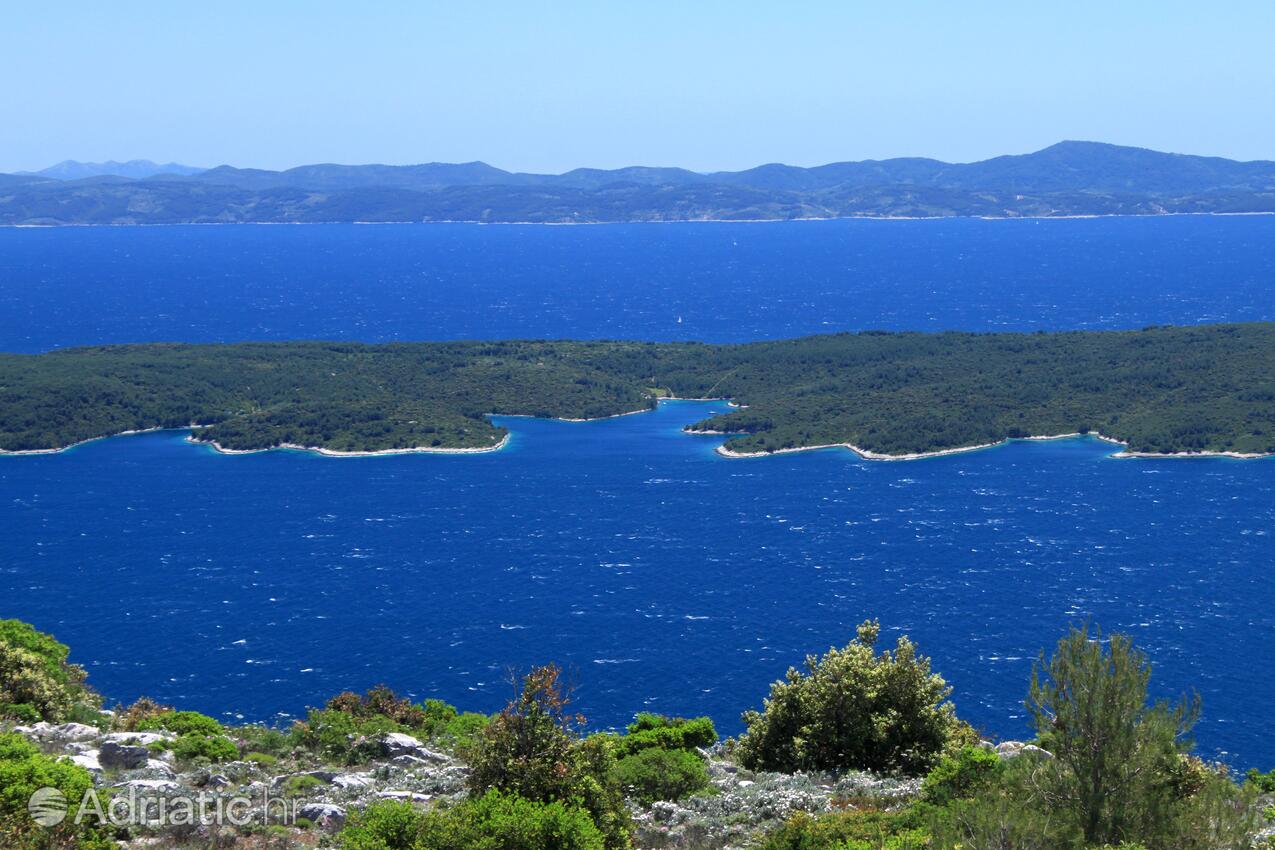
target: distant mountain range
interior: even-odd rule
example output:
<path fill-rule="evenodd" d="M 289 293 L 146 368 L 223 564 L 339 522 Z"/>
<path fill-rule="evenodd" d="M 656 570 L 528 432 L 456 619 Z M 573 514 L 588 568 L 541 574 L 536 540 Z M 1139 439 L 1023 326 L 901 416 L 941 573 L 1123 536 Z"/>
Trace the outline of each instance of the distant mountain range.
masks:
<path fill-rule="evenodd" d="M 148 160 L 132 160 L 125 162 L 108 161 L 101 163 L 86 163 L 73 160 L 67 160 L 36 172 L 18 172 L 19 176 L 38 176 L 61 180 L 75 180 L 103 176 L 112 176 L 136 179 L 141 179 L 161 175 L 174 175 L 187 176 L 197 174 L 206 170 L 176 163 L 159 164 Z"/>
<path fill-rule="evenodd" d="M 481 162 L 400 166 L 319 164 L 278 171 L 221 167 L 205 170 L 146 162 L 87 164 L 66 162 L 36 174 L 0 174 L 0 224 L 148 224 L 265 222 L 365 222 L 450 221 L 577 223 L 634 221 L 799 219 L 803 218 L 983 216 L 990 217 L 1195 213 L 1275 213 L 1275 161 L 1242 162 L 1089 142 L 1063 142 L 1037 152 L 957 165 L 920 157 L 836 163 L 810 168 L 771 164 L 737 172 L 699 173 L 676 168 L 578 169 L 557 175 L 508 172 Z"/>

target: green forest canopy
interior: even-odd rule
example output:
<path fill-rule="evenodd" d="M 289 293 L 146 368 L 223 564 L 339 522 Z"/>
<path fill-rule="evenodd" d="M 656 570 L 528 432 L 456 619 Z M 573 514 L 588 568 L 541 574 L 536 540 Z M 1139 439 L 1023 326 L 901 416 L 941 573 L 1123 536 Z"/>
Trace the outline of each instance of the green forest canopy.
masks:
<path fill-rule="evenodd" d="M 347 451 L 419 447 L 485 448 L 497 445 L 505 432 L 487 420 L 488 413 L 589 419 L 652 407 L 660 395 L 731 397 L 744 407 L 699 423 L 691 428 L 735 432 L 725 445 L 738 453 L 842 443 L 885 454 L 906 454 L 977 445 L 1023 436 L 1097 431 L 1145 452 L 1201 451 L 1275 453 L 1275 324 L 1262 323 L 1094 332 L 976 334 L 863 332 L 744 344 L 529 341 L 382 344 L 302 342 L 219 345 L 151 344 L 66 349 L 38 355 L 0 354 L 0 450 L 54 449 L 131 429 L 201 425 L 194 437 L 235 450 L 293 444 Z"/>

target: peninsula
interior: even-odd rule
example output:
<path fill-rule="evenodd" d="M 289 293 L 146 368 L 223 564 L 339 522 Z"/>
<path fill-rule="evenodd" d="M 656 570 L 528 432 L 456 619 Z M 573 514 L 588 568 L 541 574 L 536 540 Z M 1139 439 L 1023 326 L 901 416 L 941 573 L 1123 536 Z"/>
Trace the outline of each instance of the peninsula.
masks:
<path fill-rule="evenodd" d="M 418 450 L 489 450 L 499 447 L 507 432 L 487 419 L 491 414 L 590 419 L 649 409 L 662 397 L 734 399 L 738 408 L 690 426 L 689 431 L 728 433 L 724 454 L 758 454 L 832 445 L 850 445 L 866 456 L 890 458 L 983 446 L 1008 439 L 1073 434 L 1100 434 L 1139 454 L 1226 453 L 1241 456 L 1275 453 L 1275 324 L 1255 323 L 1117 331 L 1020 334 L 862 332 L 730 345 L 612 341 L 521 341 L 366 344 L 317 342 L 249 343 L 227 345 L 149 344 L 64 349 L 37 355 L 0 354 L 0 450 L 11 453 L 55 450 L 104 436 L 155 428 L 194 428 L 192 438 L 232 452 L 299 446 L 338 454 Z"/>

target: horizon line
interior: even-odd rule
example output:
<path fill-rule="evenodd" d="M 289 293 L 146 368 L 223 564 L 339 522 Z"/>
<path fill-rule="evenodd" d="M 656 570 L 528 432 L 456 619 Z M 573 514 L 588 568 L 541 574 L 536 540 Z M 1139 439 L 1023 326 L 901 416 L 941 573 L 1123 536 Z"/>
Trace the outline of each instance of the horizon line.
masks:
<path fill-rule="evenodd" d="M 1171 156 L 1222 160 L 1242 164 L 1275 162 L 1271 159 L 1235 159 L 1224 156 L 1167 151 L 1138 145 L 1127 145 L 1084 139 L 1064 139 L 1049 145 L 1021 153 L 998 154 L 980 159 L 951 161 L 928 156 L 894 156 L 882 158 L 842 159 L 805 166 L 774 160 L 735 170 L 723 169 L 700 171 L 676 165 L 649 165 L 633 164 L 613 167 L 579 166 L 561 172 L 510 170 L 483 160 L 451 161 L 436 160 L 394 163 L 386 162 L 305 162 L 285 168 L 267 168 L 220 163 L 213 166 L 194 166 L 174 160 L 163 162 L 146 158 L 92 160 L 64 159 L 38 170 L 5 171 L 0 173 L 15 176 L 48 177 L 43 173 L 63 165 L 97 166 L 143 164 L 159 167 L 174 166 L 198 170 L 202 173 L 227 168 L 239 171 L 256 171 L 283 173 L 302 168 L 325 166 L 348 168 L 380 167 L 395 168 L 409 168 L 425 166 L 484 166 L 512 175 L 559 177 L 581 171 L 615 172 L 634 169 L 655 170 L 675 170 L 708 177 L 719 174 L 736 174 L 768 167 L 779 167 L 809 170 L 850 163 L 882 163 L 903 160 L 916 160 L 955 166 L 978 164 L 1004 158 L 1036 155 L 1060 146 L 1083 145 L 1139 151 Z"/>

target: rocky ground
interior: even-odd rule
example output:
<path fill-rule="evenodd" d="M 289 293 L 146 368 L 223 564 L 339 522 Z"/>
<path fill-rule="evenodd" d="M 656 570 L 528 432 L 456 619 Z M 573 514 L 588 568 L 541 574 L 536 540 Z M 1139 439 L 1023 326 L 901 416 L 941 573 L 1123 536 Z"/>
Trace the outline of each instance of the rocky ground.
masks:
<path fill-rule="evenodd" d="M 429 806 L 464 796 L 468 767 L 453 754 L 433 749 L 408 735 L 395 733 L 380 738 L 381 757 L 357 768 L 325 766 L 298 755 L 270 764 L 243 760 L 207 765 L 182 765 L 168 748 L 174 736 L 156 732 L 106 732 L 85 724 L 40 724 L 15 728 L 50 754 L 64 756 L 91 772 L 105 808 L 130 823 L 128 848 L 161 848 L 191 845 L 233 848 L 327 847 L 350 811 L 382 799 L 408 800 Z M 798 811 L 817 813 L 852 805 L 885 809 L 904 805 L 918 794 L 920 781 L 855 773 L 841 775 L 756 773 L 738 767 L 718 748 L 708 753 L 711 789 L 679 802 L 659 802 L 647 807 L 632 804 L 637 848 L 724 850 L 746 847 L 761 831 L 776 826 Z M 1007 741 L 993 748 L 1004 757 L 1050 758 L 1050 754 L 1030 745 Z M 80 801 L 70 801 L 70 816 L 74 816 Z"/>
<path fill-rule="evenodd" d="M 86 724 L 40 724 L 15 728 L 51 755 L 62 755 L 91 772 L 97 788 L 110 793 L 112 812 L 130 821 L 133 838 L 124 846 L 139 848 L 178 846 L 185 841 L 204 844 L 215 838 L 224 846 L 324 846 L 345 821 L 348 812 L 378 800 L 399 799 L 430 805 L 464 796 L 467 768 L 454 754 L 438 751 L 405 734 L 389 734 L 380 739 L 382 758 L 356 768 L 325 766 L 300 758 L 280 760 L 276 765 L 239 761 L 198 766 L 180 764 L 168 748 L 174 737 L 163 732 L 105 732 Z M 658 802 L 648 807 L 632 804 L 637 846 L 655 848 L 726 848 L 742 846 L 761 830 L 778 824 L 797 811 L 824 812 L 845 801 L 870 801 L 881 808 L 904 803 L 918 792 L 919 780 L 902 780 L 857 773 L 834 777 L 829 775 L 756 773 L 744 770 L 714 751 L 708 753 L 712 789 L 679 802 Z M 70 801 L 72 817 L 80 802 Z"/>

